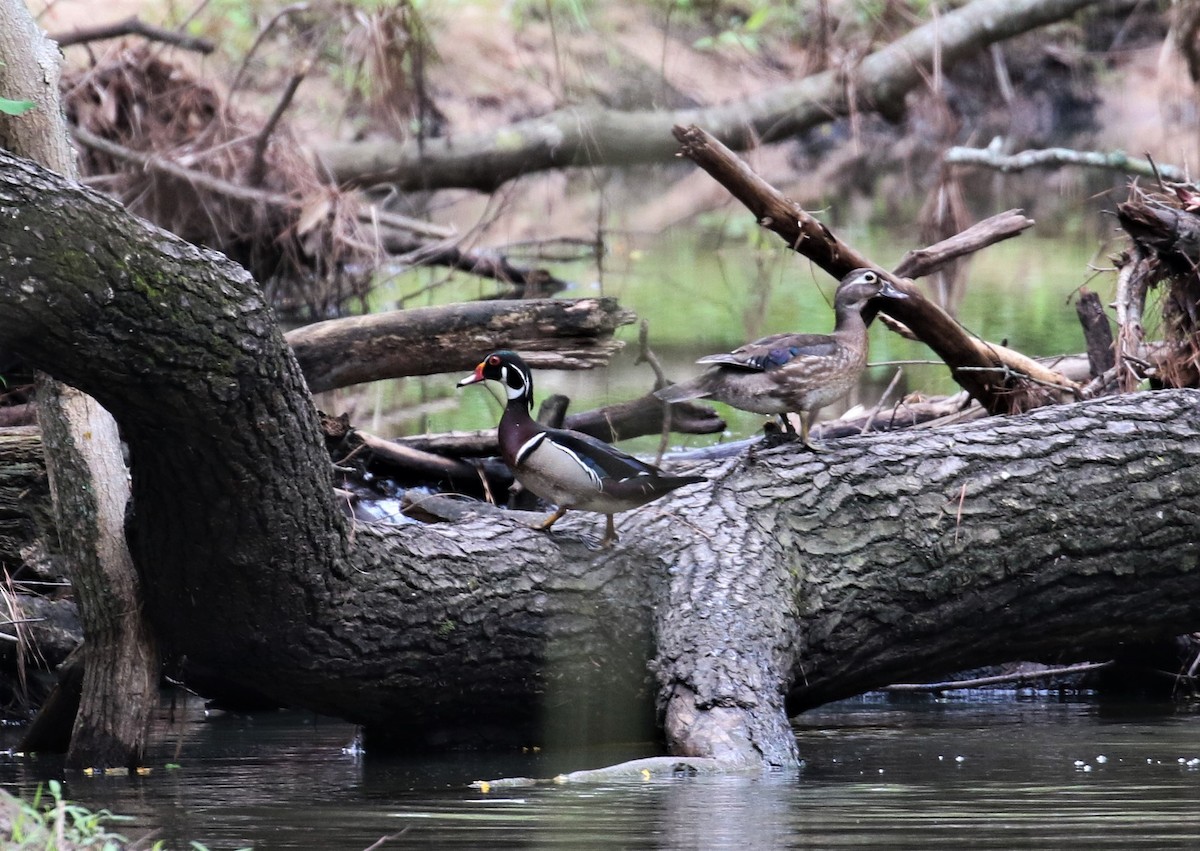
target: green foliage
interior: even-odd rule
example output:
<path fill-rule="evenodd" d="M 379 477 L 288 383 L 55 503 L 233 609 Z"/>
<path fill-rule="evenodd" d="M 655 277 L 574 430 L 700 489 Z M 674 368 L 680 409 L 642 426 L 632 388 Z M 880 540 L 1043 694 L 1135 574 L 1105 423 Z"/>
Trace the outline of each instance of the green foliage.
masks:
<path fill-rule="evenodd" d="M 32 802 L 22 802 L 0 790 L 0 809 L 8 813 L 10 825 L 9 835 L 0 843 L 5 849 L 43 849 L 47 851 L 66 851 L 77 848 L 101 849 L 101 851 L 117 851 L 126 845 L 126 839 L 122 835 L 108 831 L 106 823 L 121 819 L 106 810 L 92 811 L 64 800 L 61 784 L 55 780 L 50 780 L 45 787 L 39 786 Z M 163 847 L 160 843 L 150 847 L 155 851 Z"/>
<path fill-rule="evenodd" d="M 144 840 L 132 843 L 123 835 L 108 830 L 108 822 L 129 821 L 129 817 L 115 815 L 105 809 L 94 811 L 65 800 L 61 783 L 51 779 L 44 786 L 39 785 L 32 802 L 25 802 L 0 789 L 0 847 L 6 851 L 77 851 L 82 848 L 91 851 L 119 851 L 128 847 L 135 847 L 151 851 L 166 851 L 167 845 L 161 839 L 149 844 Z M 188 844 L 193 851 L 208 851 L 206 845 L 193 841 Z"/>
<path fill-rule="evenodd" d="M 12 116 L 18 116 L 34 108 L 35 104 L 33 102 L 24 100 L 15 100 L 3 97 L 0 97 L 0 113 Z"/>
<path fill-rule="evenodd" d="M 890 15 L 902 14 L 906 17 L 925 19 L 930 14 L 930 0 L 854 0 L 849 4 L 851 15 L 860 23 L 866 23 L 886 18 Z"/>
<path fill-rule="evenodd" d="M 701 37 L 693 43 L 694 47 L 701 50 L 709 50 L 721 47 L 738 47 L 752 54 L 760 51 L 760 35 L 768 24 L 778 17 L 778 11 L 765 1 L 747 15 L 740 12 L 732 13 L 727 19 L 726 28 L 713 35 Z"/>
<path fill-rule="evenodd" d="M 214 0 L 203 6 L 203 12 L 195 16 L 188 25 L 189 32 L 193 35 L 207 37 L 215 40 L 222 50 L 231 57 L 244 56 L 251 46 L 258 31 L 266 4 L 251 0 Z"/>
<path fill-rule="evenodd" d="M 692 40 L 694 49 L 709 51 L 733 48 L 755 55 L 769 48 L 769 41 L 777 42 L 802 40 L 811 28 L 810 19 L 815 13 L 816 0 L 800 0 L 792 3 L 782 4 L 768 0 L 666 0 L 669 15 L 686 27 L 699 28 L 708 32 Z"/>
<path fill-rule="evenodd" d="M 4 114 L 12 116 L 18 116 L 34 108 L 35 104 L 33 102 L 25 100 L 15 100 L 0 96 L 0 114 Z M 6 64 L 0 60 L 0 66 Z"/>
<path fill-rule="evenodd" d="M 519 28 L 523 22 L 531 20 L 544 20 L 553 19 L 554 21 L 565 22 L 579 32 L 585 32 L 591 29 L 588 12 L 592 0 L 518 0 L 509 7 L 514 24 Z"/>

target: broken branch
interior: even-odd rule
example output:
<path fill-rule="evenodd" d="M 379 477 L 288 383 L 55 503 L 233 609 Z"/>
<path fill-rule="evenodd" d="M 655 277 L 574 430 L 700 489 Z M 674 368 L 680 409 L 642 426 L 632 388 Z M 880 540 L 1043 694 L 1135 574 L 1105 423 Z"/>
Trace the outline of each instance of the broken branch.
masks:
<path fill-rule="evenodd" d="M 380 379 L 468 370 L 488 351 L 499 348 L 518 348 L 533 368 L 586 369 L 605 364 L 624 344 L 610 338 L 616 328 L 634 321 L 634 314 L 620 307 L 614 298 L 566 300 L 557 299 L 477 302 L 416 309 L 324 321 L 298 328 L 285 335 L 303 370 L 310 389 L 317 392 Z"/>
<path fill-rule="evenodd" d="M 61 48 L 95 41 L 118 38 L 128 35 L 139 35 L 149 40 L 168 44 L 205 54 L 211 54 L 215 49 L 214 43 L 206 39 L 193 36 L 145 23 L 135 15 L 117 22 L 85 28 L 78 28 L 67 33 L 62 33 L 50 36 Z"/>

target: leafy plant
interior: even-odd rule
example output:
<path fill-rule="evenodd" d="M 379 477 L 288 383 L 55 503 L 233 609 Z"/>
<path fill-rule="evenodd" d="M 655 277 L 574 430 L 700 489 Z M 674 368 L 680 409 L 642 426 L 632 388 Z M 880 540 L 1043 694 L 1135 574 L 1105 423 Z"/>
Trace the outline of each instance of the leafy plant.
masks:
<path fill-rule="evenodd" d="M 6 815 L 10 826 L 9 835 L 5 837 L 0 836 L 0 844 L 7 849 L 44 849 L 55 851 L 79 847 L 95 848 L 104 851 L 117 851 L 127 844 L 125 837 L 107 830 L 106 823 L 120 819 L 106 810 L 93 811 L 65 800 L 60 782 L 52 779 L 43 788 L 40 784 L 32 802 L 23 802 L 0 790 L 0 811 Z"/>
<path fill-rule="evenodd" d="M 734 15 L 729 18 L 726 28 L 717 34 L 702 37 L 694 42 L 694 47 L 701 50 L 709 50 L 719 47 L 738 47 L 751 53 L 756 53 L 760 50 L 759 35 L 767 24 L 772 20 L 773 10 L 770 5 L 762 5 L 745 17 Z"/>
<path fill-rule="evenodd" d="M 15 100 L 3 97 L 0 97 L 0 113 L 12 116 L 18 116 L 34 108 L 35 104 L 31 101 L 23 100 Z"/>
<path fill-rule="evenodd" d="M 51 780 L 39 786 L 31 802 L 25 802 L 0 789 L 0 847 L 6 851 L 76 851 L 80 849 L 94 849 L 98 851 L 121 851 L 134 848 L 146 851 L 166 851 L 167 846 L 162 839 L 150 843 L 148 838 L 131 842 L 122 835 L 108 830 L 107 823 L 129 820 L 128 816 L 117 816 L 105 809 L 93 811 L 64 799 L 61 782 Z M 209 851 L 205 845 L 192 840 L 188 846 L 194 851 Z M 251 851 L 244 848 L 238 851 Z"/>

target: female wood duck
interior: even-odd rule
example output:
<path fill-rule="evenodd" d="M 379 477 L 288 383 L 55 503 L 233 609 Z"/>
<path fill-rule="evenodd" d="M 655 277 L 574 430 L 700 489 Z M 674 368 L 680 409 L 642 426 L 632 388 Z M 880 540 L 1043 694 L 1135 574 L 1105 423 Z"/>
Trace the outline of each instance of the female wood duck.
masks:
<path fill-rule="evenodd" d="M 458 381 L 458 388 L 492 379 L 504 386 L 508 401 L 497 430 L 502 456 L 522 486 L 558 507 L 538 528 L 547 530 L 570 509 L 599 512 L 607 515 L 606 532 L 600 547 L 607 547 L 617 539 L 613 514 L 638 507 L 683 486 L 706 481 L 703 476 L 668 476 L 655 466 L 640 461 L 591 436 L 576 431 L 548 428 L 537 422 L 530 415 L 533 399 L 533 379 L 528 367 L 515 352 L 498 350 L 488 355 L 476 368 L 473 374 Z"/>
<path fill-rule="evenodd" d="M 753 413 L 778 415 L 786 432 L 796 434 L 786 415 L 790 412 L 801 413 L 801 442 L 810 449 L 819 451 L 809 438 L 809 431 L 819 409 L 842 397 L 856 385 L 867 361 L 868 337 L 860 311 L 873 297 L 908 298 L 873 270 L 859 268 L 842 278 L 835 295 L 836 324 L 832 335 L 780 334 L 769 336 L 743 346 L 729 353 L 705 356 L 696 363 L 716 365 L 696 379 L 659 390 L 654 394 L 668 403 L 700 398 L 710 398 Z"/>

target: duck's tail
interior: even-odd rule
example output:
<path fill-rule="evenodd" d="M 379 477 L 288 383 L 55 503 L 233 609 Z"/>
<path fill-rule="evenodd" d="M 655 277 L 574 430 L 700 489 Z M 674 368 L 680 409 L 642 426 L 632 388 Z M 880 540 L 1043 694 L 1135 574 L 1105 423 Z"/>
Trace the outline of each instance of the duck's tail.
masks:
<path fill-rule="evenodd" d="M 667 403 L 676 403 L 706 397 L 710 392 L 705 381 L 700 378 L 691 381 L 670 385 L 654 392 L 654 396 Z"/>

